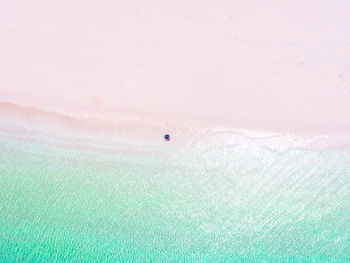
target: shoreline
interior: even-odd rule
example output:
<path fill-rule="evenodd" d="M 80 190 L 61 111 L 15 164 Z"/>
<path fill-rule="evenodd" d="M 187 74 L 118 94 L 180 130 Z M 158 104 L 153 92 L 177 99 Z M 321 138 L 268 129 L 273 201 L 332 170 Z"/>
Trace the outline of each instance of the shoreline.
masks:
<path fill-rule="evenodd" d="M 313 148 L 328 149 L 350 149 L 350 135 L 343 133 L 317 133 L 313 131 L 303 132 L 292 132 L 292 128 L 287 132 L 284 128 L 272 130 L 248 127 L 233 127 L 221 125 L 215 125 L 209 122 L 208 124 L 200 123 L 193 123 L 177 120 L 177 122 L 163 121 L 153 119 L 139 118 L 130 115 L 113 119 L 101 118 L 77 115 L 75 116 L 52 111 L 48 111 L 35 107 L 18 105 L 10 102 L 0 102 L 0 117 L 11 119 L 19 118 L 45 128 L 51 127 L 53 132 L 62 131 L 76 132 L 78 130 L 92 134 L 101 134 L 104 136 L 117 136 L 119 135 L 134 138 L 145 138 L 153 141 L 161 141 L 164 134 L 169 133 L 172 137 L 171 142 L 183 144 L 202 140 L 207 141 L 217 137 L 225 143 L 226 136 L 233 136 L 244 137 L 251 141 L 258 140 L 272 140 L 280 138 L 284 141 L 303 147 L 303 143 L 297 142 L 299 140 L 304 140 L 306 144 L 306 148 Z"/>
<path fill-rule="evenodd" d="M 133 126 L 141 126 L 156 127 L 166 129 L 177 129 L 183 127 L 210 128 L 223 127 L 233 129 L 251 130 L 257 132 L 270 134 L 275 133 L 288 135 L 305 136 L 321 135 L 322 136 L 335 136 L 350 137 L 350 131 L 346 128 L 338 129 L 329 125 L 314 122 L 307 125 L 301 125 L 301 122 L 297 123 L 288 121 L 283 122 L 256 120 L 245 120 L 239 119 L 234 123 L 228 120 L 214 120 L 211 118 L 207 118 L 191 116 L 187 117 L 171 115 L 153 114 L 144 115 L 144 112 L 130 112 L 126 111 L 117 113 L 99 114 L 92 114 L 88 112 L 77 111 L 77 112 L 57 110 L 41 108 L 35 105 L 27 104 L 20 104 L 7 100 L 2 100 L 0 103 L 0 115 L 5 111 L 11 111 L 20 113 L 25 116 L 39 116 L 59 119 L 63 122 L 69 125 L 75 123 L 93 129 L 107 129 L 124 125 Z"/>

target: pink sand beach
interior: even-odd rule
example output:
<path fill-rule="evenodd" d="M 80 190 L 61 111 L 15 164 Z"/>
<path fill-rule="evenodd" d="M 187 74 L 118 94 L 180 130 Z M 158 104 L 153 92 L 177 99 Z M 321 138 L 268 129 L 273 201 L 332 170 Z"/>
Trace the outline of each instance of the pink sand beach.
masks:
<path fill-rule="evenodd" d="M 328 1 L 264 1 L 177 1 L 173 3 L 157 1 L 105 1 L 101 4 L 94 1 L 50 1 L 36 0 L 28 2 L 15 0 L 0 3 L 0 73 L 0 102 L 54 112 L 65 115 L 116 121 L 128 119 L 138 122 L 160 123 L 173 127 L 189 124 L 276 131 L 292 133 L 327 133 L 350 134 L 350 30 L 350 3 L 342 0 Z"/>

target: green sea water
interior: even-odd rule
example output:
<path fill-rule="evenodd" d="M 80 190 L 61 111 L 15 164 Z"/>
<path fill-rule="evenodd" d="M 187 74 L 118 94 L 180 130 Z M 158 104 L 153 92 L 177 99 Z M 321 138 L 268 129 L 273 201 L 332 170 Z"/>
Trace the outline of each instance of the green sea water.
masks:
<path fill-rule="evenodd" d="M 0 262 L 350 262 L 350 153 L 346 150 L 330 150 L 314 147 L 318 142 L 321 146 L 326 140 L 283 136 L 256 137 L 223 129 L 187 132 L 187 137 L 192 139 L 185 143 L 165 142 L 160 134 L 159 140 L 148 140 L 127 136 L 84 132 L 77 130 L 61 130 L 48 124 L 33 124 L 29 121 L 1 118 L 0 126 Z"/>

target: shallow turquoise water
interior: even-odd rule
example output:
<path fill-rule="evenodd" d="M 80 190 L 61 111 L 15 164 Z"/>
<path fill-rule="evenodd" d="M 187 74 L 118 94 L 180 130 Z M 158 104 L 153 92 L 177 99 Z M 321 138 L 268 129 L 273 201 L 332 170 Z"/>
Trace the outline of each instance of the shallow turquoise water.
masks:
<path fill-rule="evenodd" d="M 0 124 L 0 261 L 5 262 L 75 262 L 79 261 L 94 262 L 320 262 L 350 262 L 350 153 L 345 150 L 329 150 L 315 149 L 314 145 L 324 146 L 326 139 L 316 139 L 282 136 L 253 137 L 243 133 L 225 129 L 190 131 L 194 138 L 185 143 L 145 140 L 115 135 L 64 130 L 25 121 L 2 118 Z"/>

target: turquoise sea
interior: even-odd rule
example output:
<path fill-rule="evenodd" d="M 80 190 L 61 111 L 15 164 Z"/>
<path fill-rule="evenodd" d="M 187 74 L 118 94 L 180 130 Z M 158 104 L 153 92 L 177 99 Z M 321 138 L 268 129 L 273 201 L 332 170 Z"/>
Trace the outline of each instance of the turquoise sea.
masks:
<path fill-rule="evenodd" d="M 328 147 L 333 139 L 326 136 L 299 136 L 271 134 L 260 134 L 249 131 L 220 128 L 201 129 L 189 128 L 176 132 L 170 142 L 164 142 L 160 134 L 149 139 L 141 137 L 115 133 L 93 132 L 65 127 L 57 123 L 34 120 L 29 117 L 0 116 L 0 262 L 350 262 L 350 152 L 346 149 Z M 178 140 L 182 136 L 187 139 Z"/>

